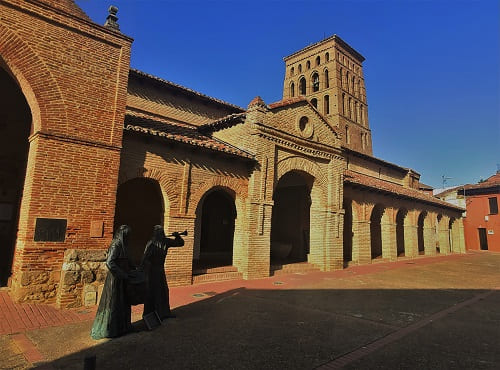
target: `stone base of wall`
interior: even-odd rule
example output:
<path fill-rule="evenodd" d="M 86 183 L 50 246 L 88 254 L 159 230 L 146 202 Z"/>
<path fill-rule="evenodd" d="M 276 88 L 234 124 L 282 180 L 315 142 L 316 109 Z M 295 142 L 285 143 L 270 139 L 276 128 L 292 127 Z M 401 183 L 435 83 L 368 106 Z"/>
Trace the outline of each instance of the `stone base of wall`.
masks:
<path fill-rule="evenodd" d="M 92 306 L 98 303 L 106 275 L 108 270 L 105 264 L 107 250 L 83 250 L 69 249 L 65 251 L 59 286 L 59 292 L 57 298 L 57 305 L 61 308 L 70 308 L 84 306 Z"/>

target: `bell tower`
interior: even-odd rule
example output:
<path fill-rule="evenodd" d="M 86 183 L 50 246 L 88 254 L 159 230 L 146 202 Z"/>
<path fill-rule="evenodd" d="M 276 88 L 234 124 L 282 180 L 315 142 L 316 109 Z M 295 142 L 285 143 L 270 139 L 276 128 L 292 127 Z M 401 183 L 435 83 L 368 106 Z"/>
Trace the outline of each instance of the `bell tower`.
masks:
<path fill-rule="evenodd" d="M 366 93 L 362 67 L 362 62 L 366 59 L 335 34 L 323 40 L 308 46 L 284 58 L 285 64 L 285 73 L 283 95 L 283 100 L 299 96 L 305 96 L 328 121 L 331 125 L 339 128 L 342 134 L 343 146 L 368 155 L 372 155 L 372 147 L 371 132 L 368 121 Z"/>

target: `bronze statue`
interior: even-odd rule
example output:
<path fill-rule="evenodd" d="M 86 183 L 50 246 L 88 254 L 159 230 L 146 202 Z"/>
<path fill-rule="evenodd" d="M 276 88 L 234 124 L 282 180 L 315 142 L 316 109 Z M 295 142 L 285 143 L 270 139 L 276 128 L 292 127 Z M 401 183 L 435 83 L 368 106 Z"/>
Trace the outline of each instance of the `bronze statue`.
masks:
<path fill-rule="evenodd" d="M 169 299 L 169 293 L 164 264 L 169 247 L 183 247 L 184 241 L 180 235 L 187 235 L 187 230 L 182 233 L 176 232 L 172 233 L 173 239 L 166 237 L 162 225 L 155 225 L 152 238 L 147 243 L 141 265 L 146 272 L 148 284 L 147 295 L 144 305 L 144 311 L 143 316 L 155 311 L 161 320 L 171 317 L 175 317 L 170 310 Z"/>
<path fill-rule="evenodd" d="M 132 265 L 127 256 L 127 241 L 131 230 L 129 226 L 125 225 L 121 225 L 116 232 L 107 253 L 106 265 L 109 270 L 107 275 L 96 315 L 91 331 L 91 338 L 96 339 L 118 337 L 128 332 L 132 331 L 131 318 L 131 306 L 127 300 L 126 295 L 126 287 Z"/>

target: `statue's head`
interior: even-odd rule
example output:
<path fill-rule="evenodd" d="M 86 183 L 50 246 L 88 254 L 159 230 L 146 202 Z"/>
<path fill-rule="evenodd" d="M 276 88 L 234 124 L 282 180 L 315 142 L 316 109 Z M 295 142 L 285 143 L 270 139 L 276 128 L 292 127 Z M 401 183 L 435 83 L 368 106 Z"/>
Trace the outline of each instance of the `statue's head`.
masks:
<path fill-rule="evenodd" d="M 162 225 L 155 225 L 153 229 L 153 238 L 160 240 L 165 238 L 165 234 Z"/>
<path fill-rule="evenodd" d="M 116 233 L 115 237 L 121 238 L 122 240 L 126 240 L 128 237 L 131 231 L 131 230 L 130 226 L 126 225 L 121 225 L 118 229 Z"/>

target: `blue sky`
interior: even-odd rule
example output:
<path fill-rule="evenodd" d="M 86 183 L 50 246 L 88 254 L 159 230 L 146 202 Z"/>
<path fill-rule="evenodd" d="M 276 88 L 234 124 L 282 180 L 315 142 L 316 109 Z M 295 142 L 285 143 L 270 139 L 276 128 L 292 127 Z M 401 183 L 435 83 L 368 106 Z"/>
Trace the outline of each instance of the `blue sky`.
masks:
<path fill-rule="evenodd" d="M 474 183 L 495 173 L 500 162 L 500 145 L 499 2 L 495 0 L 468 1 L 454 0 L 402 0 L 260 1 L 89 0 L 76 0 L 77 4 L 97 23 L 104 24 L 109 4 L 117 5 L 121 31 L 133 38 L 131 66 L 143 71 L 246 108 L 252 98 L 259 94 L 268 104 L 281 99 L 284 71 L 283 57 L 333 34 L 337 34 L 365 57 L 364 70 L 367 91 L 369 120 L 372 131 L 374 155 L 385 160 L 414 169 L 422 175 L 421 182 L 440 188 L 443 175 L 448 176 L 447 185 Z"/>

